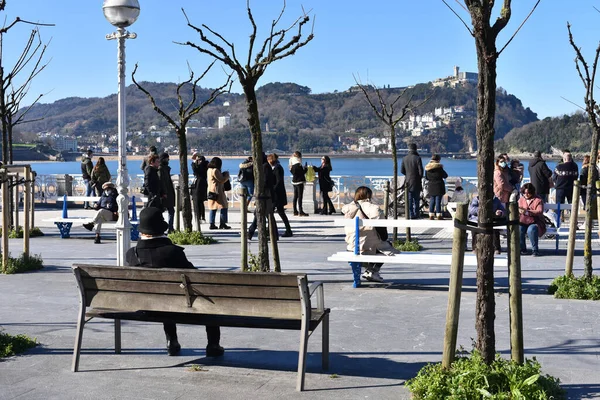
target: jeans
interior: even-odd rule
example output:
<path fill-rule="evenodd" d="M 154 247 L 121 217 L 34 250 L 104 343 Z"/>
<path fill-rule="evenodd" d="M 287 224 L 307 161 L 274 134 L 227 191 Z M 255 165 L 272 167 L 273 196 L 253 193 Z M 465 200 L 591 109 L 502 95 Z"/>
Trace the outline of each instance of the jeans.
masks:
<path fill-rule="evenodd" d="M 440 215 L 442 214 L 441 203 L 442 197 L 443 196 L 440 195 L 436 196 L 431 196 L 430 198 L 429 211 L 430 215 L 436 213 Z"/>
<path fill-rule="evenodd" d="M 420 216 L 420 190 L 414 190 L 412 191 L 408 191 L 408 197 L 409 211 L 411 219 L 418 219 Z"/>
<path fill-rule="evenodd" d="M 84 179 L 85 189 L 85 196 L 88 197 L 92 196 L 94 189 L 91 184 L 89 179 Z M 89 202 L 84 202 L 84 208 L 90 207 Z"/>
<path fill-rule="evenodd" d="M 220 225 L 225 225 L 228 221 L 228 213 L 227 208 L 221 208 L 220 211 Z M 210 210 L 209 215 L 209 223 L 212 225 L 216 224 L 215 223 L 217 210 Z"/>
<path fill-rule="evenodd" d="M 298 212 L 303 213 L 302 201 L 303 197 L 304 187 L 304 183 L 300 183 L 302 184 L 297 184 L 293 185 L 294 190 L 293 203 L 293 208 L 294 214 L 298 214 Z"/>
<path fill-rule="evenodd" d="M 174 230 L 174 226 L 173 226 L 175 210 L 174 207 L 167 207 L 168 217 L 168 223 L 169 229 L 168 227 L 168 232 L 170 232 Z"/>
<path fill-rule="evenodd" d="M 563 204 L 568 202 L 570 205 L 572 201 L 572 191 L 573 191 L 572 187 L 569 189 L 556 189 L 556 203 L 560 203 Z"/>
<path fill-rule="evenodd" d="M 528 236 L 531 243 L 532 249 L 534 252 L 538 251 L 538 226 L 535 224 L 533 224 L 528 226 L 524 225 L 520 225 L 520 242 L 521 250 L 526 250 L 526 245 L 525 236 Z"/>
<path fill-rule="evenodd" d="M 247 190 L 247 200 L 249 203 L 252 198 L 254 193 L 254 181 L 250 180 L 245 180 L 247 181 L 240 182 L 240 184 L 241 186 L 246 188 Z"/>

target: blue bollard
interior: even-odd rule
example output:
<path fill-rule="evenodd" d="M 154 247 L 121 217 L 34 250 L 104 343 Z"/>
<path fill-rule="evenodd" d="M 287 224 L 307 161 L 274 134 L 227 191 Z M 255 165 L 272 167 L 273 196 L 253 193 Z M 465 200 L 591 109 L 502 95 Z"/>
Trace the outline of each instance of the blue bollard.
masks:
<path fill-rule="evenodd" d="M 137 221 L 137 208 L 136 203 L 135 196 L 132 196 L 132 216 L 131 221 Z"/>
<path fill-rule="evenodd" d="M 62 218 L 68 218 L 67 201 L 67 195 L 65 194 L 63 198 L 63 203 Z"/>

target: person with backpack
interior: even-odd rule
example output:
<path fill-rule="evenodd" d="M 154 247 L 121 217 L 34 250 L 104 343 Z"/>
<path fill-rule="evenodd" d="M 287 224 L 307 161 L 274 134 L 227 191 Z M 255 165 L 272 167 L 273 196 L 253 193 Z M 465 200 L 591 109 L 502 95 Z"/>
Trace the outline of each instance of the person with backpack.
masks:
<path fill-rule="evenodd" d="M 254 184 L 253 161 L 253 157 L 251 156 L 246 159 L 246 160 L 239 164 L 238 182 L 244 187 L 247 189 L 247 203 L 249 205 L 254 193 Z"/>

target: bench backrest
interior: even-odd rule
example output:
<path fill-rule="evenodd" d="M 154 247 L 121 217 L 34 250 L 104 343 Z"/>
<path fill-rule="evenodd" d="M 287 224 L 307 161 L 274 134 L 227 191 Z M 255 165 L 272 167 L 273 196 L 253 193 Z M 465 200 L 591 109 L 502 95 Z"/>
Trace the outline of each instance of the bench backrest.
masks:
<path fill-rule="evenodd" d="M 83 301 L 87 307 L 113 309 L 123 311 L 160 311 L 190 313 L 293 319 L 302 319 L 303 305 L 310 310 L 310 300 L 307 295 L 307 278 L 305 274 L 205 271 L 190 269 L 162 269 L 97 265 L 74 264 L 73 268 Z M 302 296 L 306 302 L 302 303 Z"/>

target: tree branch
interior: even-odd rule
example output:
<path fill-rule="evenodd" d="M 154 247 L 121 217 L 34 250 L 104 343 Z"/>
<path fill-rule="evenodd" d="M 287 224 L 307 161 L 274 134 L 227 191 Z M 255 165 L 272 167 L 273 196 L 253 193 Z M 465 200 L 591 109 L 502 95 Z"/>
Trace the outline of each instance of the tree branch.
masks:
<path fill-rule="evenodd" d="M 501 50 L 497 52 L 498 57 L 508 45 L 514 38 L 533 13 L 539 4 L 541 0 L 538 0 L 529 13 L 511 37 L 507 42 L 501 49 Z"/>
<path fill-rule="evenodd" d="M 473 36 L 473 32 L 466 22 L 463 19 L 446 1 L 447 0 L 442 0 L 442 1 L 456 16 L 463 24 L 470 34 Z"/>

